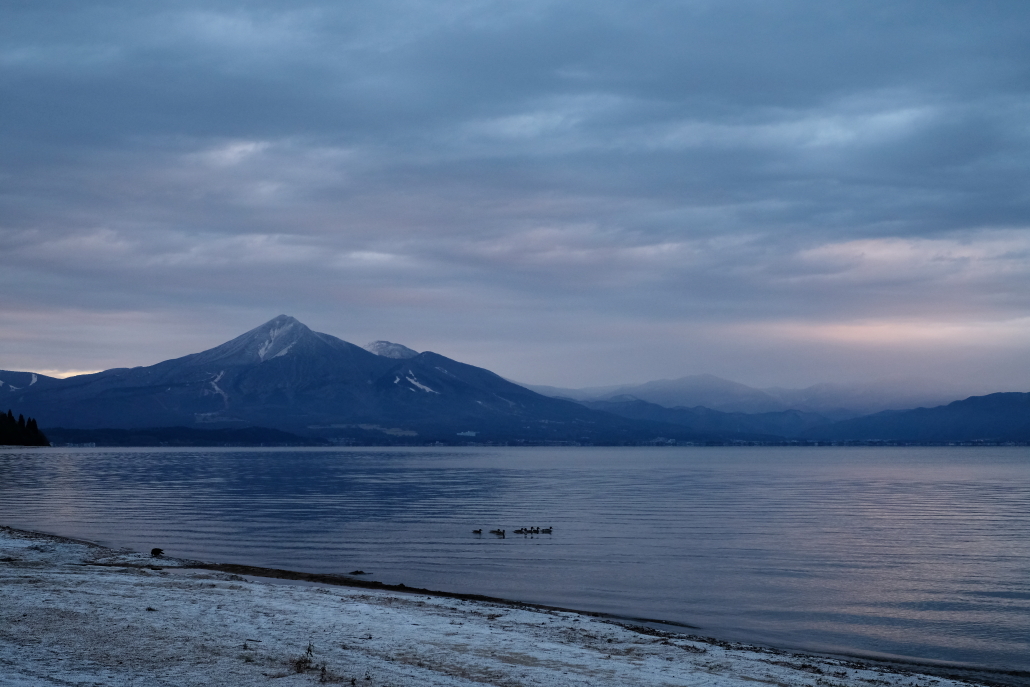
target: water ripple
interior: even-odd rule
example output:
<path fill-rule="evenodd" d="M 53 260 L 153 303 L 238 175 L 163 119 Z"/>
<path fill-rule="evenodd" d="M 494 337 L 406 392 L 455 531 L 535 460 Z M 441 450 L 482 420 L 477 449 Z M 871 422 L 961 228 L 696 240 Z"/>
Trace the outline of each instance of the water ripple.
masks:
<path fill-rule="evenodd" d="M 374 571 L 376 579 L 685 622 L 717 634 L 804 648 L 871 652 L 1030 670 L 1030 450 L 952 448 L 834 448 L 278 450 L 0 450 L 0 522 L 144 550 L 159 545 L 172 555 L 321 572 Z M 554 526 L 554 534 L 525 537 L 510 534 L 520 526 Z M 475 528 L 509 530 L 506 539 L 470 533 Z"/>

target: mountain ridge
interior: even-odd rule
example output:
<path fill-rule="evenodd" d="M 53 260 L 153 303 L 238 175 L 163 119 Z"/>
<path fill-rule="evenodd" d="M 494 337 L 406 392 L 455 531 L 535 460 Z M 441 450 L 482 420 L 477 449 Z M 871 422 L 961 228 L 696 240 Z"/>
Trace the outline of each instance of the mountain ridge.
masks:
<path fill-rule="evenodd" d="M 577 403 L 543 396 L 506 380 L 492 372 L 427 351 L 403 358 L 385 357 L 335 337 L 313 331 L 292 317 L 281 315 L 237 337 L 210 349 L 147 366 L 124 368 L 37 383 L 30 387 L 0 388 L 0 401 L 6 400 L 43 420 L 47 426 L 75 429 L 143 429 L 174 426 L 215 429 L 256 426 L 330 440 L 372 440 L 380 437 L 418 437 L 418 441 L 453 441 L 459 436 L 485 441 L 639 442 L 664 434 L 682 440 L 707 438 L 672 424 L 639 422 L 589 409 Z"/>
<path fill-rule="evenodd" d="M 799 389 L 773 387 L 761 389 L 707 374 L 670 379 L 654 380 L 645 383 L 575 389 L 537 385 L 525 385 L 541 394 L 581 401 L 609 401 L 621 397 L 630 397 L 669 408 L 682 407 L 691 408 L 700 406 L 729 413 L 761 413 L 793 410 L 823 415 L 833 421 L 848 419 L 891 409 L 899 410 L 940 405 L 971 395 L 945 386 L 917 379 L 885 379 L 857 384 L 822 383 Z"/>
<path fill-rule="evenodd" d="M 400 344 L 382 340 L 379 340 L 366 344 L 363 348 L 368 351 L 383 357 L 398 359 L 405 359 L 417 356 L 419 352 Z"/>
<path fill-rule="evenodd" d="M 835 423 L 811 430 L 809 434 L 811 439 L 834 440 L 927 443 L 976 442 L 993 443 L 1030 442 L 1030 393 L 1014 392 L 1000 392 L 981 396 L 973 396 L 944 405 L 930 408 L 917 408 L 899 411 L 887 411 Z"/>
<path fill-rule="evenodd" d="M 36 417 L 45 427 L 60 427 L 67 431 L 133 430 L 132 436 L 170 437 L 158 428 L 185 428 L 176 441 L 195 441 L 201 431 L 227 432 L 259 427 L 326 443 L 581 443 L 694 443 L 812 441 L 1030 441 L 1030 394 L 1001 393 L 930 407 L 885 411 L 856 417 L 844 409 L 823 413 L 787 406 L 792 393 L 826 401 L 841 397 L 834 385 L 817 385 L 804 390 L 759 390 L 707 374 L 628 387 L 598 387 L 588 392 L 605 398 L 572 400 L 545 395 L 507 380 L 493 372 L 428 351 L 419 352 L 384 340 L 362 347 L 311 329 L 292 317 L 282 315 L 213 348 L 146 366 L 119 368 L 61 379 L 35 373 L 0 370 L 0 401 Z M 674 402 L 684 393 L 707 394 L 710 404 L 664 406 L 636 395 Z M 858 391 L 871 398 L 884 392 L 871 383 Z M 759 412 L 726 411 L 735 405 Z"/>

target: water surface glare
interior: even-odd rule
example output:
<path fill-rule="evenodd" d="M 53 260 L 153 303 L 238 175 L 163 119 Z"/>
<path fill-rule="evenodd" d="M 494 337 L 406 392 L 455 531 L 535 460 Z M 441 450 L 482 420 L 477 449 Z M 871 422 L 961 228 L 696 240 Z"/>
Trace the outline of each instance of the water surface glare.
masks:
<path fill-rule="evenodd" d="M 174 556 L 318 572 L 370 571 L 376 580 L 687 623 L 720 636 L 798 648 L 880 654 L 1030 670 L 1030 448 L 736 448 L 472 448 L 462 449 L 6 449 L 0 452 L 0 523 L 145 550 L 158 545 Z M 554 526 L 553 534 L 522 537 L 511 532 L 522 526 Z M 509 531 L 504 540 L 486 533 L 496 527 Z"/>

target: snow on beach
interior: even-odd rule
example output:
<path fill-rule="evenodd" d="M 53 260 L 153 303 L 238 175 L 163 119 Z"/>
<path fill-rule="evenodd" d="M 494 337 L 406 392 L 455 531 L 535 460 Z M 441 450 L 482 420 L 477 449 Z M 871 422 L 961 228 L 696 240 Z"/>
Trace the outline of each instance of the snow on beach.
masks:
<path fill-rule="evenodd" d="M 824 687 L 905 685 L 915 687 L 955 687 L 981 683 L 921 673 L 925 668 L 799 654 L 668 633 L 574 612 L 420 594 L 316 584 L 273 584 L 268 580 L 191 567 L 194 562 L 108 549 L 94 544 L 0 527 L 0 684 L 15 687 L 46 685 L 164 686 L 334 683 L 367 687 L 422 685 L 685 685 L 704 687 L 771 685 Z"/>

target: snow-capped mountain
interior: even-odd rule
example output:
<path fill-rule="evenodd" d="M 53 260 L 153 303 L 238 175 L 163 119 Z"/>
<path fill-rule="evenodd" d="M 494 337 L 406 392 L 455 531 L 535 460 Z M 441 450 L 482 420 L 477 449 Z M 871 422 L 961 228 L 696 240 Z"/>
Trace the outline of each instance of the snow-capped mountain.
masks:
<path fill-rule="evenodd" d="M 282 315 L 224 344 L 208 350 L 144 367 L 115 369 L 68 378 L 31 381 L 31 373 L 0 373 L 9 390 L 2 395 L 9 405 L 38 418 L 42 427 L 93 428 L 142 428 L 175 426 L 217 428 L 253 426 L 274 428 L 303 435 L 364 442 L 384 438 L 411 437 L 420 440 L 453 440 L 458 436 L 489 440 L 529 440 L 602 441 L 638 440 L 663 433 L 661 426 L 611 416 L 569 401 L 545 397 L 482 369 L 430 352 L 419 353 L 384 341 L 384 356 L 326 334 L 315 332 L 294 318 Z M 669 426 L 665 435 L 686 433 Z"/>
<path fill-rule="evenodd" d="M 896 438 L 919 441 L 1026 440 L 1030 394 L 994 394 L 936 408 L 886 412 L 855 420 L 830 423 L 831 418 L 793 410 L 747 414 L 692 407 L 667 408 L 641 399 L 642 394 L 668 402 L 705 396 L 711 401 L 762 408 L 777 390 L 757 390 L 707 376 L 637 386 L 633 396 L 609 396 L 608 400 L 581 403 L 542 395 L 504 379 L 490 371 L 427 352 L 418 353 L 399 345 L 379 341 L 386 356 L 311 329 L 285 314 L 213 349 L 144 367 L 114 369 L 59 380 L 36 373 L 0 370 L 0 404 L 37 419 L 43 430 L 61 427 L 82 430 L 164 428 L 235 430 L 266 428 L 336 443 L 409 443 L 479 441 L 517 442 L 564 441 L 601 443 L 646 442 L 659 438 L 696 441 L 776 440 L 776 436 L 839 440 Z"/>
<path fill-rule="evenodd" d="M 368 351 L 383 357 L 397 359 L 404 359 L 413 358 L 419 353 L 403 345 L 387 341 L 379 340 L 366 344 L 363 348 Z"/>

